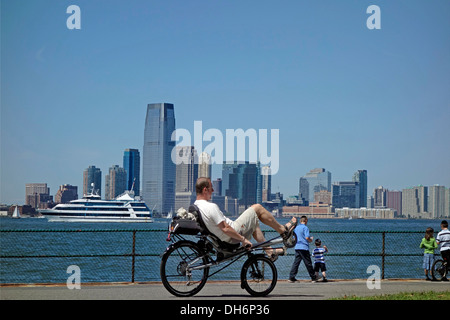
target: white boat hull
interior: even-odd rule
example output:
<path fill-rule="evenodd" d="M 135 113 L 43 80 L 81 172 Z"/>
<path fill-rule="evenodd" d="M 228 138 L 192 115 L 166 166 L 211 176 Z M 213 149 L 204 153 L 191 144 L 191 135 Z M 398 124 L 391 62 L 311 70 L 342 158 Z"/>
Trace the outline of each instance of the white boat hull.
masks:
<path fill-rule="evenodd" d="M 153 219 L 149 217 L 110 217 L 88 216 L 46 216 L 48 222 L 110 222 L 133 223 L 152 223 Z"/>

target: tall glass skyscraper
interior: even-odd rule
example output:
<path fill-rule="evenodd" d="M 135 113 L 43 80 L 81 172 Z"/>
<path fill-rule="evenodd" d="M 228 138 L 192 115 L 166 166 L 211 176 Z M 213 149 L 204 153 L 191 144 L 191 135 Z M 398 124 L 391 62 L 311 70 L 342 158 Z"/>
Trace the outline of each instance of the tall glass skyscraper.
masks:
<path fill-rule="evenodd" d="M 367 207 L 367 185 L 368 187 L 367 180 L 367 170 L 358 170 L 358 171 L 354 173 L 352 180 L 354 182 L 358 182 L 359 184 L 359 197 L 360 201 L 359 203 L 360 207 Z"/>
<path fill-rule="evenodd" d="M 123 159 L 123 168 L 126 170 L 127 174 L 126 190 L 131 190 L 133 187 L 134 195 L 136 196 L 140 196 L 140 154 L 138 149 L 125 149 Z M 134 182 L 134 187 L 133 185 Z"/>
<path fill-rule="evenodd" d="M 166 103 L 148 104 L 145 123 L 144 136 L 143 156 L 142 197 L 149 207 L 162 214 L 174 210 L 175 200 L 176 166 L 171 157 L 171 152 L 175 145 L 175 141 L 171 141 L 171 136 L 175 128 L 174 105 Z"/>
<path fill-rule="evenodd" d="M 222 185 L 222 195 L 224 191 L 226 196 L 231 197 L 239 200 L 239 204 L 247 207 L 256 203 L 260 203 L 262 198 L 262 181 L 260 167 L 259 163 L 239 162 L 232 163 L 224 163 L 222 166 L 222 177 L 223 181 L 226 181 L 226 185 Z"/>

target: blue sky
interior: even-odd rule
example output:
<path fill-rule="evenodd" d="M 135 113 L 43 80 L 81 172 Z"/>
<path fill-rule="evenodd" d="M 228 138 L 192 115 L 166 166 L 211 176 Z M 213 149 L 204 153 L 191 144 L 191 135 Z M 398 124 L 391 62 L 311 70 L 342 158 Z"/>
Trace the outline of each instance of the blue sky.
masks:
<path fill-rule="evenodd" d="M 137 148 L 142 152 L 144 123 L 147 103 L 163 102 L 174 103 L 177 128 L 193 129 L 194 120 L 202 120 L 204 130 L 215 127 L 225 133 L 225 129 L 280 129 L 280 170 L 273 178 L 272 190 L 282 192 L 286 196 L 298 194 L 298 179 L 312 168 L 323 167 L 332 172 L 332 181 L 348 181 L 357 169 L 368 169 L 369 193 L 379 185 L 394 190 L 421 184 L 450 186 L 450 76 L 450 4 L 448 0 L 414 1 L 384 0 L 300 1 L 209 0 L 173 1 L 1 0 L 1 203 L 24 203 L 25 183 L 46 182 L 54 195 L 61 184 L 77 185 L 82 195 L 82 171 L 91 164 L 101 168 L 104 176 L 113 164 L 122 165 L 124 148 Z M 73 3 L 81 8 L 81 30 L 68 30 L 66 8 Z M 381 30 L 368 30 L 366 8 L 373 3 L 381 8 Z M 213 178 L 219 177 L 221 171 L 214 167 Z"/>

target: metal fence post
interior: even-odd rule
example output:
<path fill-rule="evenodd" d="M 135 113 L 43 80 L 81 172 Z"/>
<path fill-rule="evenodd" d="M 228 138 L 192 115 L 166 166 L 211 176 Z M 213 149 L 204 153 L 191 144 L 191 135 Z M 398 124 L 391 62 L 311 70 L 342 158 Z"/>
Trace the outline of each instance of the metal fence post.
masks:
<path fill-rule="evenodd" d="M 131 282 L 134 283 L 135 273 L 135 252 L 136 234 L 136 230 L 133 230 L 133 234 L 132 249 L 132 277 Z"/>
<path fill-rule="evenodd" d="M 384 279 L 385 271 L 385 232 L 382 232 L 382 254 L 381 252 L 382 258 L 382 273 L 381 278 Z"/>

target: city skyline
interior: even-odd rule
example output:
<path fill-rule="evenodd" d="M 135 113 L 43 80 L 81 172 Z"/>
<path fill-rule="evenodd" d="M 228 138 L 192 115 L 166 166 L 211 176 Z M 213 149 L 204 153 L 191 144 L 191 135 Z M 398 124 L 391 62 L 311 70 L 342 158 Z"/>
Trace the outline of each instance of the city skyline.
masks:
<path fill-rule="evenodd" d="M 176 105 L 177 128 L 185 128 L 192 132 L 194 121 L 202 121 L 204 129 L 215 128 L 224 133 L 228 129 L 280 129 L 280 166 L 277 174 L 272 177 L 272 193 L 280 192 L 286 196 L 298 194 L 298 179 L 313 168 L 324 168 L 333 173 L 333 181 L 351 181 L 353 173 L 364 168 L 368 173 L 368 191 L 381 185 L 393 191 L 419 185 L 450 185 L 449 159 L 450 74 L 450 3 L 446 1 L 394 1 L 377 3 L 381 9 L 381 30 L 369 30 L 366 25 L 368 1 L 352 2 L 332 2 L 285 1 L 283 5 L 265 1 L 215 3 L 200 1 L 195 3 L 154 1 L 116 2 L 12 1 L 1 1 L 1 77 L 1 203 L 23 203 L 26 183 L 47 183 L 53 195 L 64 183 L 82 188 L 82 171 L 92 164 L 101 169 L 103 182 L 109 167 L 120 163 L 125 148 L 142 149 L 145 112 L 147 104 L 164 102 Z M 71 30 L 66 27 L 67 8 L 72 3 L 81 8 L 81 30 Z M 212 179 L 220 178 L 221 166 L 213 165 Z"/>

